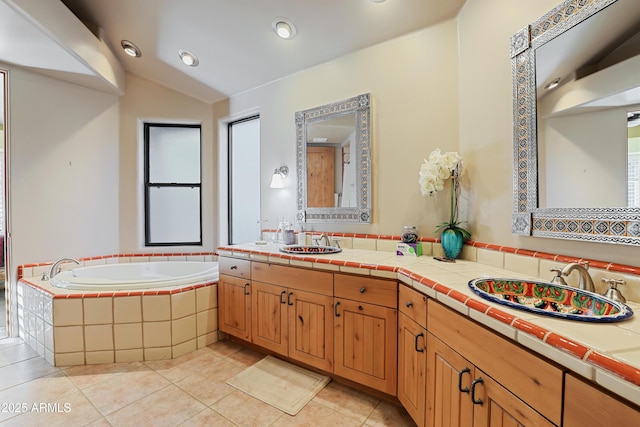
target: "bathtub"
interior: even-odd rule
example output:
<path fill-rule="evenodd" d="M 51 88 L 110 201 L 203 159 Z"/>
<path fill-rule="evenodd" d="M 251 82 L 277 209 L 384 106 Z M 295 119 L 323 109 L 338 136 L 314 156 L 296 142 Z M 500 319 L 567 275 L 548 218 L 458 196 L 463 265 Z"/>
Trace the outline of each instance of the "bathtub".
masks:
<path fill-rule="evenodd" d="M 110 264 L 82 267 L 60 272 L 51 279 L 50 284 L 55 287 L 74 290 L 122 290 L 167 288 L 186 285 L 206 283 L 218 280 L 218 262 L 171 261 L 169 262 L 149 262 Z"/>

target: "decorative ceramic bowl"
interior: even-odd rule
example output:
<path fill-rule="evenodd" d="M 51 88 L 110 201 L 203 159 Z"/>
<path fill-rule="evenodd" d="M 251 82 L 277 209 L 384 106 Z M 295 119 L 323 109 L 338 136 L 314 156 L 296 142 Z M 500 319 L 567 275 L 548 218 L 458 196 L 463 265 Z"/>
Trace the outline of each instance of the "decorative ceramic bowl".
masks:
<path fill-rule="evenodd" d="M 499 278 L 478 278 L 471 280 L 468 284 L 471 290 L 484 299 L 513 308 L 538 314 L 556 317 L 564 319 L 592 322 L 615 322 L 627 319 L 633 315 L 633 311 L 626 305 L 620 302 L 611 300 L 599 294 L 568 286 L 551 283 L 515 279 Z"/>

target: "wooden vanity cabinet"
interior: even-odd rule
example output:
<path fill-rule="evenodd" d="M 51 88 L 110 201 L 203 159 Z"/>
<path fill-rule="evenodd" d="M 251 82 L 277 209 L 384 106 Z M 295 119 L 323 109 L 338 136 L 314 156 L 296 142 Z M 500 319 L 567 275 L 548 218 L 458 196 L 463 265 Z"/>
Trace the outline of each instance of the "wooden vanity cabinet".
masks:
<path fill-rule="evenodd" d="M 427 321 L 429 328 L 427 343 L 427 426 L 437 427 L 448 426 L 505 426 L 509 425 L 542 426 L 560 425 L 562 416 L 563 371 L 521 347 L 435 301 L 429 299 Z"/>
<path fill-rule="evenodd" d="M 329 372 L 333 372 L 333 319 L 332 315 L 333 289 L 333 274 L 329 273 L 263 263 L 252 263 L 252 343 L 312 366 Z"/>
<path fill-rule="evenodd" d="M 219 318 L 219 330 L 247 341 L 251 341 L 251 262 L 247 260 L 219 257 L 219 266 L 218 296 Z"/>
<path fill-rule="evenodd" d="M 397 373 L 397 282 L 388 280 L 342 274 L 334 274 L 334 334 L 335 356 L 334 373 L 343 377 L 391 395 L 396 395 Z"/>
<path fill-rule="evenodd" d="M 577 427 L 588 426 L 592 427 L 627 426 L 640 426 L 640 408 L 623 402 L 618 398 L 583 380 L 572 374 L 566 374 L 565 381 L 564 410 L 564 427 Z"/>
<path fill-rule="evenodd" d="M 427 324 L 427 297 L 419 292 L 402 284 L 399 286 L 398 301 L 398 362 L 397 395 L 398 399 L 418 426 L 421 427 L 425 425 L 426 402 L 427 332 L 426 328 Z"/>

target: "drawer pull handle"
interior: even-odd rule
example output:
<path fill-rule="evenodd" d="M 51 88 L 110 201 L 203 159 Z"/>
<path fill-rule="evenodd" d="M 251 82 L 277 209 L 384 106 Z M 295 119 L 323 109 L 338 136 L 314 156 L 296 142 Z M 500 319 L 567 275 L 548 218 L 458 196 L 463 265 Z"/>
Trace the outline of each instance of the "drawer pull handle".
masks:
<path fill-rule="evenodd" d="M 359 305 L 358 308 L 358 309 L 362 311 L 363 310 L 364 310 L 363 306 Z"/>
<path fill-rule="evenodd" d="M 415 336 L 415 349 L 416 351 L 421 353 L 424 352 L 424 349 L 419 347 L 418 346 L 419 337 L 423 337 L 424 335 L 425 334 L 421 332 Z"/>
<path fill-rule="evenodd" d="M 361 288 L 360 288 L 359 292 L 362 294 L 367 290 L 363 287 Z"/>
<path fill-rule="evenodd" d="M 334 307 L 334 311 L 335 317 L 340 317 L 340 315 L 338 311 L 338 307 L 340 304 L 339 300 L 338 302 L 335 303 Z"/>
<path fill-rule="evenodd" d="M 280 302 L 281 304 L 285 304 L 286 302 L 284 298 L 284 296 L 286 293 L 286 291 L 282 291 L 280 295 Z"/>
<path fill-rule="evenodd" d="M 243 288 L 244 288 L 244 295 L 248 295 L 251 293 L 248 291 L 248 287 L 251 285 L 248 283 L 246 283 Z"/>
<path fill-rule="evenodd" d="M 291 292 L 288 294 L 287 301 L 287 305 L 291 306 L 295 305 L 291 302 L 291 297 L 293 294 L 293 292 Z"/>
<path fill-rule="evenodd" d="M 229 268 L 232 270 L 237 270 L 238 268 L 238 266 L 237 265 L 233 265 Z"/>
<path fill-rule="evenodd" d="M 471 395 L 471 397 L 473 404 L 481 405 L 482 407 L 483 401 L 482 399 L 476 399 L 475 394 L 476 389 L 476 385 L 481 384 L 485 381 L 480 377 L 472 382 Z"/>
<path fill-rule="evenodd" d="M 463 393 L 467 393 L 467 395 L 470 391 L 468 387 L 463 388 L 462 385 L 462 378 L 465 373 L 470 373 L 470 369 L 466 366 L 464 369 L 458 372 L 459 376 L 458 381 L 458 387 L 460 392 Z"/>
<path fill-rule="evenodd" d="M 413 306 L 413 303 L 411 301 L 407 301 L 405 305 L 406 305 L 407 308 L 409 308 Z"/>

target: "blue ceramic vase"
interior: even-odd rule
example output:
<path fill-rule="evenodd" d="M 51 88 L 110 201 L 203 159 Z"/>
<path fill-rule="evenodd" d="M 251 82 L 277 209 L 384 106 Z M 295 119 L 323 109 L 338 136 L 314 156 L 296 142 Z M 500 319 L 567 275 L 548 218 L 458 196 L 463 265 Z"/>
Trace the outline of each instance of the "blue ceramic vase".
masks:
<path fill-rule="evenodd" d="M 460 231 L 452 229 L 445 229 L 441 235 L 441 242 L 444 253 L 446 258 L 451 259 L 457 259 L 462 249 L 464 241 L 463 235 Z"/>

